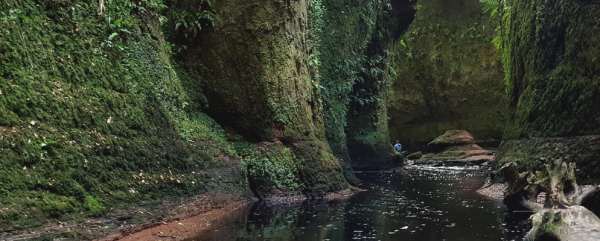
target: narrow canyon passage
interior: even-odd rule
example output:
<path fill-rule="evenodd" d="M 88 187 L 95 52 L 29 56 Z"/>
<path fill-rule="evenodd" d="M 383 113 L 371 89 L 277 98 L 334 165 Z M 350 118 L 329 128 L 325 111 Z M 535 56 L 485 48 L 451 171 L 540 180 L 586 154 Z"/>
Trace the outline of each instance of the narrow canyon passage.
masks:
<path fill-rule="evenodd" d="M 600 240 L 600 217 L 600 107 L 600 1 L 496 0 L 134 0 L 4 0 L 0 2 L 0 240 L 411 240 L 420 241 L 433 240 Z M 490 181 L 491 197 L 478 194 L 486 179 Z"/>

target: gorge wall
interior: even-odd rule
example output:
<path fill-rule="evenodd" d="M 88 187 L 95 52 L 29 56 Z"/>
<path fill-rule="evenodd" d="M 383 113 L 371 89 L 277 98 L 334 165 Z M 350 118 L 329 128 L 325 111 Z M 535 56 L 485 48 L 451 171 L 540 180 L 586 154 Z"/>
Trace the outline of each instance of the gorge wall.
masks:
<path fill-rule="evenodd" d="M 566 3 L 551 3 L 540 1 L 507 1 L 507 8 L 503 14 L 510 16 L 503 25 L 508 33 L 505 38 L 508 64 L 507 87 L 511 108 L 511 120 L 506 134 L 506 138 L 568 136 L 579 135 L 600 134 L 600 107 L 596 104 L 600 99 L 600 77 L 596 74 L 600 68 L 597 57 L 600 52 L 598 35 L 600 26 L 597 20 L 596 14 L 600 7 L 597 3 L 582 1 Z M 569 14 L 572 18 L 563 18 Z"/>
<path fill-rule="evenodd" d="M 496 35 L 499 22 L 498 16 L 493 17 L 482 11 L 483 4 L 476 0 L 419 0 L 415 4 L 416 14 L 415 19 L 401 39 L 391 48 L 395 58 L 394 68 L 397 75 L 392 88 L 393 94 L 388 104 L 390 135 L 392 140 L 399 140 L 404 145 L 422 145 L 428 143 L 447 130 L 456 129 L 468 130 L 479 143 L 498 143 L 502 138 L 507 113 L 503 80 L 504 76 L 501 59 L 501 52 L 496 49 L 492 41 Z"/>
<path fill-rule="evenodd" d="M 590 183 L 598 180 L 600 153 L 600 108 L 597 104 L 600 99 L 600 78 L 598 74 L 600 67 L 597 56 L 600 52 L 599 44 L 600 26 L 597 14 L 600 9 L 598 2 L 586 1 L 553 2 L 532 0 L 526 1 L 516 1 L 508 0 L 499 9 L 502 16 L 502 34 L 507 90 L 510 106 L 510 118 L 505 134 L 505 139 L 517 139 L 505 143 L 501 147 L 501 155 L 497 157 L 498 165 L 515 160 L 528 168 L 537 167 L 543 164 L 537 159 L 543 156 L 547 158 L 563 158 L 578 163 L 577 179 L 585 183 Z"/>
<path fill-rule="evenodd" d="M 318 23 L 319 62 L 320 60 L 319 75 L 322 83 L 325 118 L 326 135 L 335 155 L 356 169 L 375 169 L 389 167 L 400 164 L 394 162 L 395 155 L 389 141 L 386 104 L 389 97 L 388 89 L 394 79 L 390 71 L 390 62 L 389 47 L 410 23 L 415 12 L 409 1 L 400 0 L 388 1 L 357 1 L 327 0 L 322 2 L 323 18 Z"/>
<path fill-rule="evenodd" d="M 155 13 L 164 6 L 156 2 L 110 1 L 102 15 L 98 15 L 98 2 L 89 4 L 77 1 L 6 1 L 1 3 L 0 26 L 0 204 L 0 229 L 22 226 L 38 226 L 47 223 L 48 218 L 71 218 L 103 215 L 111 209 L 145 201 L 170 199 L 218 190 L 224 190 L 249 194 L 250 190 L 245 168 L 241 163 L 234 145 L 230 142 L 224 130 L 212 119 L 192 106 L 195 93 L 185 88 L 186 83 L 178 76 L 161 26 L 166 19 Z"/>
<path fill-rule="evenodd" d="M 48 220 L 105 215 L 109 210 L 145 202 L 153 202 L 212 192 L 226 192 L 263 198 L 296 194 L 319 197 L 328 192 L 348 188 L 348 181 L 357 182 L 350 166 L 393 166 L 393 156 L 387 133 L 385 99 L 387 47 L 401 25 L 393 8 L 399 2 L 363 1 L 248 1 L 244 0 L 202 1 L 115 0 L 86 3 L 78 1 L 9 1 L 0 2 L 0 173 L 0 231 L 20 226 L 41 226 Z M 360 37 L 349 42 L 342 41 L 347 33 L 359 33 Z M 99 12 L 99 3 L 104 3 L 106 7 Z M 353 123 L 354 116 L 365 117 Z M 351 161 L 348 154 L 358 157 Z"/>
<path fill-rule="evenodd" d="M 259 151 L 277 166 L 272 170 L 291 176 L 273 176 L 263 171 L 270 168 L 262 156 L 247 156 L 252 187 L 260 197 L 275 193 L 273 186 L 295 190 L 329 191 L 342 189 L 347 186 L 339 161 L 332 153 L 325 139 L 322 102 L 318 79 L 316 75 L 318 66 L 309 64 L 310 55 L 315 53 L 314 29 L 310 14 L 311 3 L 307 1 L 276 2 L 272 1 L 219 1 L 210 6 L 215 13 L 214 28 L 206 28 L 197 39 L 174 41 L 188 45 L 188 49 L 175 57 L 181 60 L 181 68 L 194 72 L 188 76 L 198 79 L 189 86 L 202 93 L 208 102 L 206 112 L 225 128 L 229 134 L 259 144 Z M 197 9 L 201 7 L 196 1 L 179 3 L 181 9 Z"/>

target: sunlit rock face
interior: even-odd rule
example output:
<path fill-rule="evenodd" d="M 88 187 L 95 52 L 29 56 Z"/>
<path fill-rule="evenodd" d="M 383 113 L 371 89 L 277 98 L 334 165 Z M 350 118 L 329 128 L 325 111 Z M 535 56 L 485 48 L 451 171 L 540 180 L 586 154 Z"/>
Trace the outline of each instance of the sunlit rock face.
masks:
<path fill-rule="evenodd" d="M 506 115 L 506 100 L 503 81 L 504 77 L 500 51 L 495 48 L 492 42 L 499 22 L 496 15 L 493 19 L 489 13 L 483 13 L 482 6 L 478 0 L 421 0 L 415 6 L 417 12 L 414 20 L 400 42 L 394 46 L 396 79 L 393 85 L 393 93 L 388 104 L 388 111 L 391 140 L 398 140 L 405 145 L 421 145 L 426 144 L 447 130 L 462 129 L 471 133 L 478 142 L 487 141 L 496 144 L 502 137 Z"/>

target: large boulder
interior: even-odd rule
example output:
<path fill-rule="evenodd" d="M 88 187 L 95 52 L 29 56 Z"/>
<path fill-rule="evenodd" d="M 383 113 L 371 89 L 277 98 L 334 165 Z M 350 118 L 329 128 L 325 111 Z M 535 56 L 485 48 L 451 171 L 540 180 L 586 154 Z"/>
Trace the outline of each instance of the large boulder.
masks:
<path fill-rule="evenodd" d="M 426 155 L 423 159 L 434 160 L 455 161 L 467 163 L 470 162 L 483 162 L 492 160 L 494 156 L 489 151 L 482 148 L 476 144 L 473 136 L 466 131 L 462 130 L 450 130 L 429 143 L 434 152 Z"/>
<path fill-rule="evenodd" d="M 475 140 L 471 134 L 464 130 L 449 130 L 429 143 L 430 146 L 439 147 L 449 146 L 453 145 L 470 144 L 475 144 Z"/>

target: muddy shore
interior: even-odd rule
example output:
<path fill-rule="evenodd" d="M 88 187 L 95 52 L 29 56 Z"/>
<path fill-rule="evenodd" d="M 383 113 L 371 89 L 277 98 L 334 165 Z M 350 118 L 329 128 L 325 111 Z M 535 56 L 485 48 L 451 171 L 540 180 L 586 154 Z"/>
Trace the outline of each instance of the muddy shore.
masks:
<path fill-rule="evenodd" d="M 172 223 L 198 216 L 207 217 L 217 216 L 220 210 L 234 210 L 239 207 L 250 204 L 258 200 L 246 194 L 236 193 L 217 192 L 199 195 L 175 201 L 151 202 L 143 202 L 131 207 L 112 210 L 105 216 L 96 218 L 88 218 L 71 221 L 61 221 L 41 227 L 4 232 L 0 234 L 0 240 L 14 241 L 21 240 L 41 239 L 88 240 L 115 240 L 146 229 Z"/>
<path fill-rule="evenodd" d="M 238 214 L 246 211 L 257 199 L 239 198 L 237 199 L 230 199 L 226 200 L 212 210 L 202 212 L 195 215 L 172 218 L 166 221 L 149 223 L 128 229 L 125 229 L 101 239 L 95 239 L 99 241 L 136 240 L 163 240 L 166 238 L 177 240 L 193 237 L 201 232 L 207 231 L 217 226 L 216 223 L 225 216 L 229 216 Z M 317 198 L 299 194 L 297 195 L 288 195 L 274 196 L 262 201 L 272 205 L 280 205 L 297 203 L 306 201 L 311 199 L 327 201 L 332 200 L 340 200 L 348 198 L 354 194 L 365 190 L 355 187 L 351 187 L 340 191 L 327 193 Z"/>

